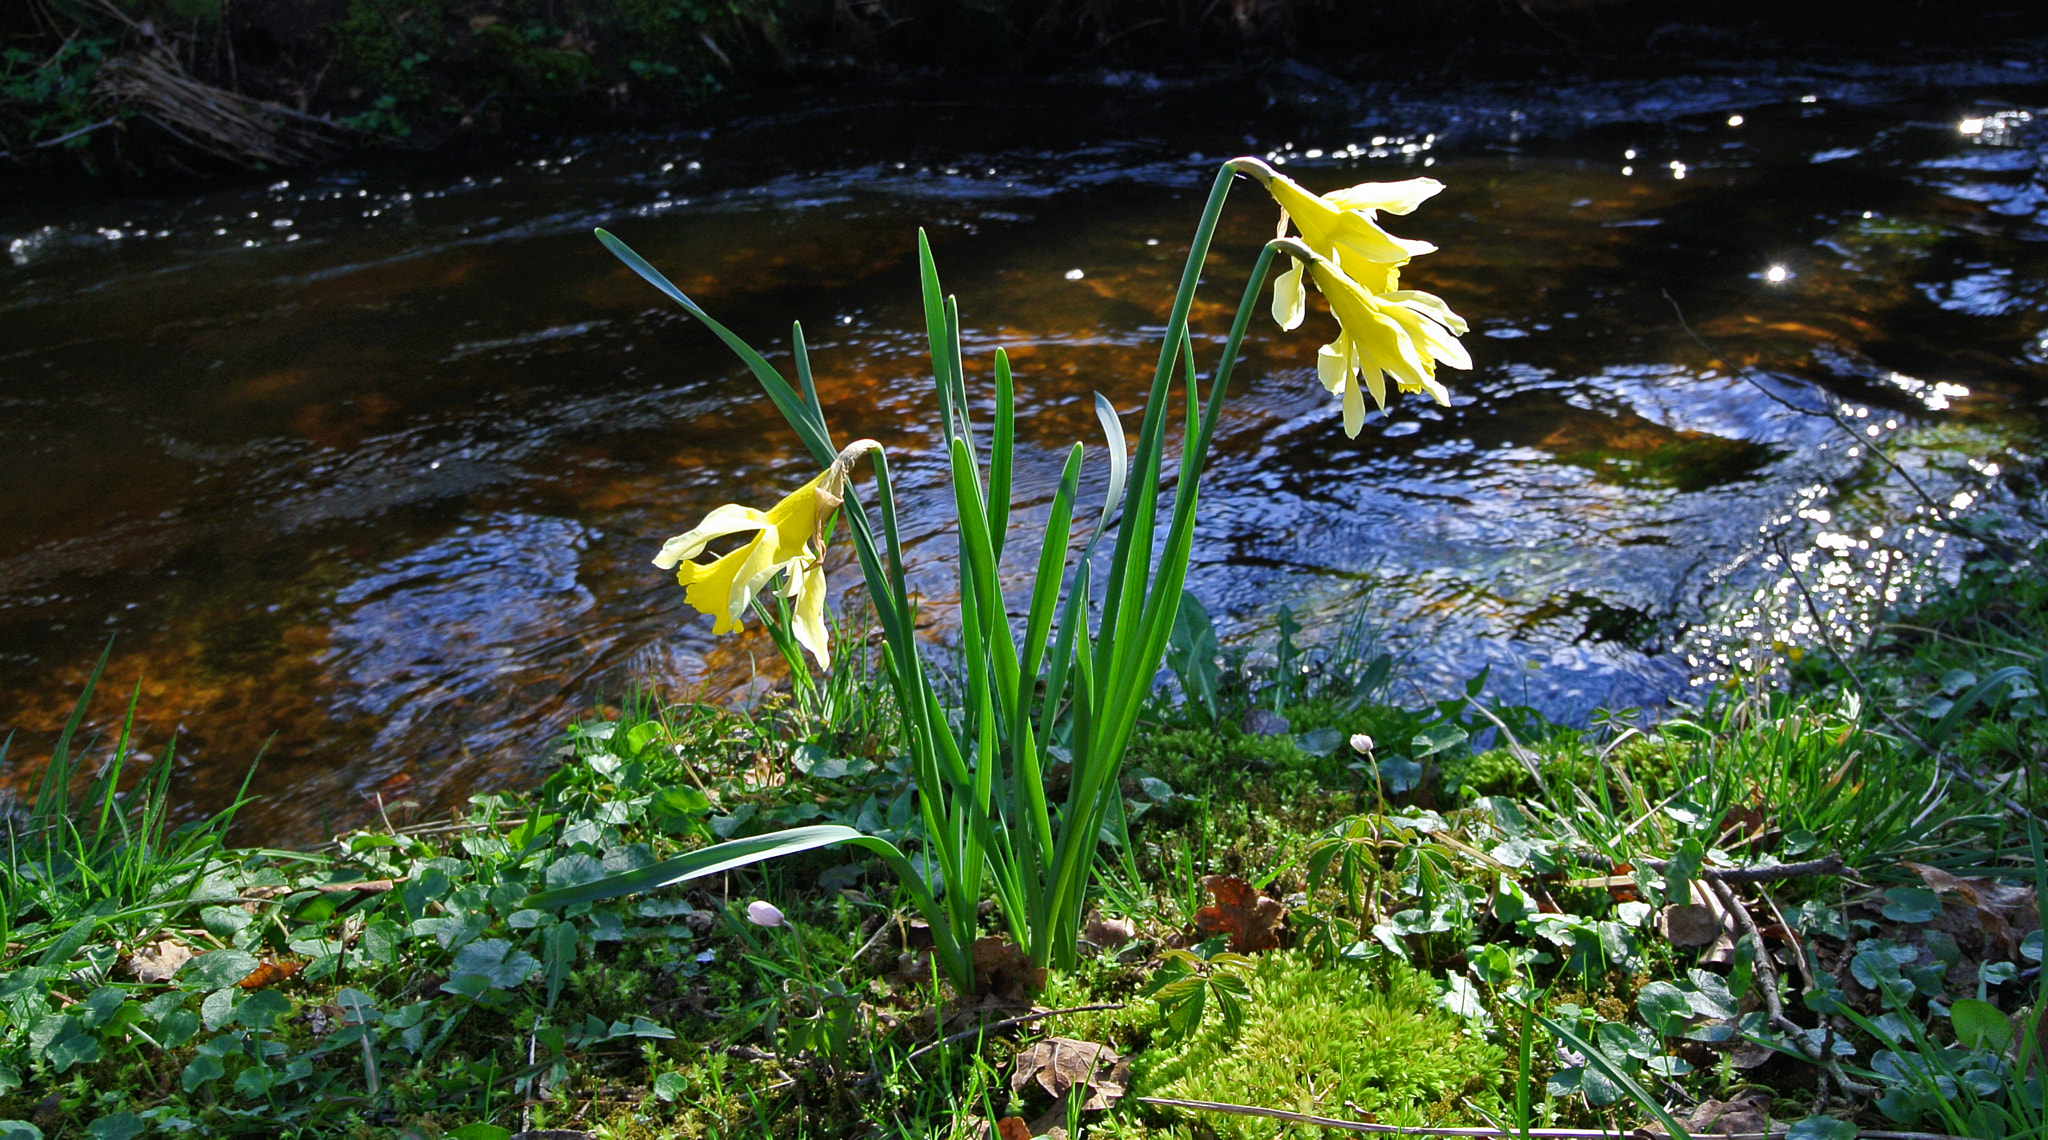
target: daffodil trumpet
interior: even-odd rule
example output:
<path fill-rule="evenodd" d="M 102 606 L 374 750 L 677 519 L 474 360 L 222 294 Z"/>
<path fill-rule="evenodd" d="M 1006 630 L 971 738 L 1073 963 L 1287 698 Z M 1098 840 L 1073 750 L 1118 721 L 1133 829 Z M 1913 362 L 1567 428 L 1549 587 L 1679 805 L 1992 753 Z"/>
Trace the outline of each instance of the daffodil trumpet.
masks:
<path fill-rule="evenodd" d="M 1016 447 L 1016 397 L 1006 354 L 994 353 L 992 402 L 969 397 L 957 303 L 942 291 L 927 239 L 919 234 L 918 259 L 937 404 L 931 431 L 950 477 L 959 554 L 956 666 L 942 684 L 927 664 L 918 608 L 907 588 L 887 458 L 871 440 L 837 450 L 814 387 L 800 327 L 792 333 L 795 384 L 611 234 L 598 235 L 609 250 L 733 348 L 825 472 L 766 510 L 724 505 L 663 547 L 656 565 L 675 571 L 689 602 L 729 632 L 781 573 L 796 635 L 822 666 L 830 660 L 823 626 L 825 542 L 834 517 L 845 521 L 873 605 L 917 795 L 919 859 L 915 865 L 892 842 L 840 825 L 817 825 L 720 842 L 646 868 L 534 896 L 528 906 L 560 906 L 657 888 L 821 846 L 851 844 L 881 855 L 930 925 L 937 962 L 963 993 L 975 985 L 971 948 L 981 933 L 979 905 L 992 894 L 1005 932 L 1041 967 L 1072 969 L 1105 827 L 1115 827 L 1122 763 L 1167 652 L 1193 551 L 1201 478 L 1245 337 L 1277 267 L 1270 311 L 1284 329 L 1306 321 L 1310 287 L 1326 299 L 1339 334 L 1319 352 L 1319 376 L 1341 402 L 1346 432 L 1357 436 L 1368 396 L 1384 408 L 1387 384 L 1449 401 L 1437 368 L 1472 365 L 1457 338 L 1467 326 L 1439 297 L 1398 287 L 1400 269 L 1435 246 L 1386 233 L 1378 216 L 1407 214 L 1442 188 L 1426 177 L 1314 195 L 1254 157 L 1225 162 L 1213 180 L 1169 314 L 1139 429 L 1129 441 L 1114 405 L 1097 396 L 1119 502 L 1105 505 L 1097 533 L 1116 532 L 1105 575 L 1072 543 L 1084 449 L 1074 443 L 1046 511 L 1022 620 L 1014 622 L 1011 493 Z M 1260 250 L 1203 399 L 1196 400 L 1197 359 L 1188 321 L 1226 198 L 1239 174 L 1259 182 L 1281 207 L 1279 236 Z M 872 452 L 874 518 L 848 497 L 846 476 L 855 458 Z M 1165 470 L 1175 380 L 1183 381 L 1188 430 L 1181 435 L 1177 482 Z M 1053 805 L 1045 782 L 1056 755 L 1067 771 L 1063 805 Z M 707 555 L 711 543 L 741 541 L 722 555 Z M 986 425 L 971 422 L 980 408 L 992 409 Z"/>

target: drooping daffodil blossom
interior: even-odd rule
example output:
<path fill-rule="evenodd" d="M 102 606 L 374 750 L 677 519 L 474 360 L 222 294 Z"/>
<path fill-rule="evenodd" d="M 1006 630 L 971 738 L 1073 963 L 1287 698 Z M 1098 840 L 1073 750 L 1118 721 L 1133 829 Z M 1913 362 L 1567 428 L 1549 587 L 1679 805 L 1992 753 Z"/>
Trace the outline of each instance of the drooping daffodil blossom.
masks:
<path fill-rule="evenodd" d="M 740 628 L 745 610 L 778 573 L 787 574 L 781 595 L 793 600 L 793 635 L 822 668 L 830 668 L 830 655 L 824 615 L 827 587 L 823 566 L 826 526 L 842 501 L 852 464 L 862 455 L 881 446 L 870 439 L 850 444 L 826 471 L 766 511 L 728 503 L 713 510 L 695 529 L 668 539 L 652 562 L 659 568 L 675 571 L 689 605 L 715 618 L 714 633 L 723 634 Z M 708 562 L 695 561 L 714 539 L 750 532 L 754 536 L 744 544 Z"/>
<path fill-rule="evenodd" d="M 1346 436 L 1356 438 L 1363 426 L 1365 413 L 1361 383 L 1382 410 L 1385 406 L 1385 376 L 1391 375 L 1400 391 L 1429 393 L 1440 405 L 1449 405 L 1449 391 L 1435 378 L 1438 363 L 1469 370 L 1472 359 L 1455 336 L 1466 331 L 1466 323 L 1433 295 L 1408 290 L 1373 295 L 1327 260 L 1313 258 L 1308 270 L 1339 321 L 1339 337 L 1318 351 L 1318 373 L 1326 389 L 1341 397 Z"/>
<path fill-rule="evenodd" d="M 1262 184 L 1282 208 L 1278 239 L 1294 259 L 1275 281 L 1271 314 L 1282 329 L 1293 330 L 1305 319 L 1308 280 L 1328 299 L 1341 328 L 1337 338 L 1319 350 L 1318 372 L 1327 389 L 1341 398 L 1346 434 L 1355 439 L 1364 422 L 1364 393 L 1370 391 L 1378 407 L 1385 408 L 1385 375 L 1392 374 L 1400 391 L 1428 391 L 1440 403 L 1448 404 L 1448 392 L 1435 376 L 1437 364 L 1471 368 L 1470 357 L 1456 338 L 1467 331 L 1468 324 L 1432 293 L 1399 289 L 1399 270 L 1413 257 L 1435 251 L 1434 244 L 1391 236 L 1376 221 L 1380 211 L 1405 216 L 1444 187 L 1431 177 L 1360 185 L 1316 196 L 1257 159 L 1237 159 L 1231 165 Z M 1287 236 L 1290 224 L 1299 236 Z"/>

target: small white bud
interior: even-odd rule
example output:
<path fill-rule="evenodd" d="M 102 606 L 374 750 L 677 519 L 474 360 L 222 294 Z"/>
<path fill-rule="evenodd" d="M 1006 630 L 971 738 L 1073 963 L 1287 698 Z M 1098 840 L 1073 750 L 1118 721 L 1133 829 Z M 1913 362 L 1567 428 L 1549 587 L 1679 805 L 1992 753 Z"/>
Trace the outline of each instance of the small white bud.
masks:
<path fill-rule="evenodd" d="M 747 905 L 747 916 L 749 921 L 757 926 L 768 927 L 778 927 L 783 924 L 784 914 L 772 904 L 762 900 L 757 900 Z"/>
<path fill-rule="evenodd" d="M 1375 749 L 1375 742 L 1369 735 L 1362 733 L 1351 735 L 1349 743 L 1352 749 L 1359 754 L 1369 754 Z"/>

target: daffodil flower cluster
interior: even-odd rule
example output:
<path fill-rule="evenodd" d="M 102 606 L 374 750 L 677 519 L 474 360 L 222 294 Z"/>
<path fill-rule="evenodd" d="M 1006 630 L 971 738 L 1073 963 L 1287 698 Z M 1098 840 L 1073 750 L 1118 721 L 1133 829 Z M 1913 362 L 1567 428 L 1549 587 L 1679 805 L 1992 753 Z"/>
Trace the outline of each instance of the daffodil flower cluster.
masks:
<path fill-rule="evenodd" d="M 828 589 L 822 559 L 828 523 L 842 500 L 853 462 L 880 444 L 862 439 L 846 447 L 827 470 L 765 512 L 732 503 L 715 508 L 696 528 L 668 539 L 652 562 L 659 568 L 675 570 L 687 602 L 701 612 L 717 619 L 713 633 L 722 634 L 739 629 L 746 609 L 778 573 L 787 575 L 780 593 L 793 601 L 793 635 L 823 669 L 830 666 L 829 642 L 824 615 Z M 715 539 L 752 531 L 754 536 L 743 545 L 706 563 L 695 561 Z"/>
<path fill-rule="evenodd" d="M 1400 391 L 1425 392 L 1447 406 L 1448 392 L 1435 375 L 1439 363 L 1469 370 L 1472 360 L 1456 338 L 1468 330 L 1467 323 L 1434 294 L 1399 288 L 1399 270 L 1413 258 L 1437 249 L 1428 242 L 1392 236 L 1377 223 L 1379 211 L 1405 216 L 1444 187 L 1427 177 L 1387 183 L 1367 183 L 1316 196 L 1256 159 L 1237 159 L 1232 166 L 1262 183 L 1283 210 L 1280 231 L 1284 240 L 1290 223 L 1299 239 L 1286 241 L 1287 251 L 1296 255 L 1291 268 L 1276 279 L 1271 313 L 1284 330 L 1300 326 L 1306 313 L 1305 273 L 1328 302 L 1340 328 L 1337 338 L 1319 350 L 1318 371 L 1325 388 L 1341 397 L 1346 435 L 1356 439 L 1364 423 L 1366 391 L 1383 410 L 1386 402 L 1385 378 L 1391 375 Z"/>

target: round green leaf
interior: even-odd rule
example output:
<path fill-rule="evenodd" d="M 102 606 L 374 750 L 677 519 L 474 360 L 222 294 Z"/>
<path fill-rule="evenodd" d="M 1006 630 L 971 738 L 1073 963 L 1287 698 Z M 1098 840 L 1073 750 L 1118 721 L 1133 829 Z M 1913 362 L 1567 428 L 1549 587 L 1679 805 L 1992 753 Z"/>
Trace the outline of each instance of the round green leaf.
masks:
<path fill-rule="evenodd" d="M 1884 917 L 1896 922 L 1916 924 L 1928 922 L 1940 914 L 1942 908 L 1940 900 L 1932 891 L 1918 887 L 1894 887 L 1885 892 L 1887 903 L 1880 909 Z"/>
<path fill-rule="evenodd" d="M 1686 1021 L 1694 1014 L 1691 999 L 1673 983 L 1659 981 L 1644 986 L 1638 997 L 1638 1011 L 1645 1023 L 1662 1036 L 1675 1036 L 1682 1032 Z"/>
<path fill-rule="evenodd" d="M 1963 998 L 1954 1002 L 1950 1009 L 1951 1022 L 1958 1042 L 1975 1051 L 2003 1052 L 2012 1041 L 2013 1029 L 2006 1015 L 1989 1002 L 1973 998 Z"/>
<path fill-rule="evenodd" d="M 258 960 L 251 954 L 242 950 L 220 949 L 190 958 L 174 976 L 181 987 L 193 990 L 216 991 L 234 985 L 251 974 L 258 967 Z"/>
<path fill-rule="evenodd" d="M 1850 1122 L 1822 1115 L 1810 1115 L 1791 1125 L 1786 1140 L 1855 1140 L 1859 1130 Z"/>

